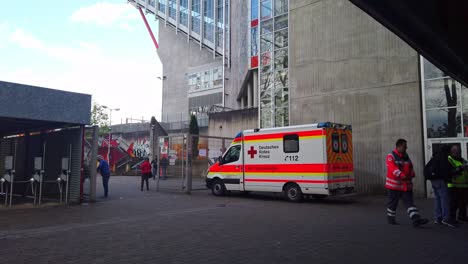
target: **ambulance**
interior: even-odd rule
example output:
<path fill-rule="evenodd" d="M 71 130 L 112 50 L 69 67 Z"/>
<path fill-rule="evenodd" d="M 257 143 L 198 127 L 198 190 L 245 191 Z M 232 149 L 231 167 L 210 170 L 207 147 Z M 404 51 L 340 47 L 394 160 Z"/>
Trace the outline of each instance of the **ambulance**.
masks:
<path fill-rule="evenodd" d="M 286 199 L 293 202 L 300 202 L 306 195 L 321 199 L 330 196 L 353 193 L 355 184 L 353 168 L 352 141 L 352 126 L 327 122 L 317 123 L 317 124 L 247 130 L 237 134 L 229 147 L 216 163 L 209 167 L 206 182 L 207 186 L 215 196 L 221 196 L 230 191 L 253 192 L 270 192 L 283 193 Z"/>

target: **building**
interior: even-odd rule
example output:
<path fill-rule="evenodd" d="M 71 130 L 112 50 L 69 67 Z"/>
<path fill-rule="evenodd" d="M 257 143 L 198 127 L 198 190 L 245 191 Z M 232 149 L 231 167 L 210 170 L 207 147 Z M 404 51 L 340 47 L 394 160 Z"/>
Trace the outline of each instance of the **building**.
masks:
<path fill-rule="evenodd" d="M 383 192 L 386 171 L 384 159 L 399 137 L 409 141 L 409 151 L 418 177 L 415 181 L 415 191 L 419 196 L 427 193 L 422 173 L 425 162 L 443 144 L 460 144 L 466 159 L 468 144 L 467 119 L 468 97 L 466 89 L 422 58 L 416 51 L 390 31 L 347 0 L 257 0 L 241 1 L 213 0 L 145 1 L 129 1 L 137 3 L 159 19 L 159 51 L 166 79 L 163 84 L 163 122 L 187 118 L 189 112 L 207 113 L 213 105 L 244 117 L 241 110 L 255 108 L 258 114 L 255 121 L 259 128 L 329 121 L 353 125 L 354 161 L 357 188 L 360 192 L 373 193 Z M 217 135 L 230 136 L 222 132 L 242 129 L 245 122 L 230 123 L 230 129 L 220 130 L 221 124 L 209 120 L 209 131 L 216 131 Z M 254 114 L 245 117 L 255 118 Z"/>
<path fill-rule="evenodd" d="M 92 163 L 86 159 L 83 150 L 85 146 L 84 138 L 85 134 L 85 125 L 90 124 L 91 110 L 91 95 L 68 92 L 21 84 L 0 81 L 0 182 L 1 188 L 0 201 L 3 203 L 7 197 L 3 191 L 7 189 L 10 194 L 9 205 L 13 204 L 33 202 L 37 203 L 46 202 L 58 202 L 61 197 L 64 202 L 66 197 L 69 203 L 78 203 L 83 197 L 82 180 L 84 163 L 95 169 L 95 157 Z M 69 175 L 62 179 L 68 179 L 68 189 L 64 182 L 60 182 L 63 191 L 61 196 L 57 177 L 61 177 L 64 171 Z M 13 176 L 6 179 L 5 175 Z M 42 174 L 42 180 L 37 176 Z"/>

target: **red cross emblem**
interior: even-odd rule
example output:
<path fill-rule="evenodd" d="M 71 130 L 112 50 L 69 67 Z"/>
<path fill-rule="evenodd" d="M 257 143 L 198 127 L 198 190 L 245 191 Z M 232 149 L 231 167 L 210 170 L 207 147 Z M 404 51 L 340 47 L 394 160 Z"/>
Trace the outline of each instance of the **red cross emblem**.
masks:
<path fill-rule="evenodd" d="M 257 150 L 255 150 L 253 146 L 251 146 L 249 151 L 247 153 L 251 156 L 249 157 L 254 158 L 255 154 L 257 154 Z"/>

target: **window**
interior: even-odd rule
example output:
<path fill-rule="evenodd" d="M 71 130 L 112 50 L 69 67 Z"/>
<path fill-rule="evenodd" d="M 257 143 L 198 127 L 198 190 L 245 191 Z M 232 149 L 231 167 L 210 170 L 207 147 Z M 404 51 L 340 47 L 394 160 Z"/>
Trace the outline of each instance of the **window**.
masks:
<path fill-rule="evenodd" d="M 271 0 L 263 0 L 261 3 L 261 19 L 264 20 L 272 17 L 272 5 Z"/>
<path fill-rule="evenodd" d="M 192 15 L 191 19 L 192 21 L 191 26 L 191 30 L 197 33 L 200 33 L 200 0 L 192 0 Z"/>
<path fill-rule="evenodd" d="M 223 165 L 224 164 L 234 162 L 239 160 L 240 155 L 241 145 L 235 145 L 237 146 L 232 146 L 226 153 L 222 160 Z"/>
<path fill-rule="evenodd" d="M 349 148 L 347 136 L 346 134 L 342 134 L 341 137 L 341 143 L 342 153 L 347 153 Z"/>
<path fill-rule="evenodd" d="M 251 0 L 251 20 L 259 19 L 258 18 L 258 0 Z"/>
<path fill-rule="evenodd" d="M 288 135 L 284 135 L 283 140 L 283 148 L 285 153 L 295 153 L 299 152 L 299 136 L 296 134 L 290 134 Z"/>
<path fill-rule="evenodd" d="M 169 16 L 173 19 L 175 20 L 176 19 L 176 15 L 177 5 L 176 0 L 169 0 Z"/>
<path fill-rule="evenodd" d="M 332 136 L 332 148 L 333 152 L 338 153 L 340 152 L 340 147 L 339 140 L 340 138 L 338 133 L 333 133 Z"/>
<path fill-rule="evenodd" d="M 159 11 L 163 13 L 167 12 L 166 11 L 166 8 L 165 10 L 166 6 L 165 5 L 166 1 L 164 0 L 159 0 Z"/>
<path fill-rule="evenodd" d="M 275 0 L 275 16 L 288 12 L 288 0 Z"/>
<path fill-rule="evenodd" d="M 185 26 L 189 25 L 188 24 L 188 0 L 180 0 L 180 11 L 179 15 L 180 23 Z"/>

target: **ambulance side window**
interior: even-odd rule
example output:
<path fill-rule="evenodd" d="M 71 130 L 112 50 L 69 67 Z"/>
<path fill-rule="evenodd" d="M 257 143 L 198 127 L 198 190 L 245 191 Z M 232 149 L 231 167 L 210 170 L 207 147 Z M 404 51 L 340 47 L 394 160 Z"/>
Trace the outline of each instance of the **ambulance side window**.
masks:
<path fill-rule="evenodd" d="M 240 155 L 241 145 L 237 145 L 231 147 L 223 158 L 222 160 L 222 164 L 224 164 L 234 162 L 239 160 Z"/>
<path fill-rule="evenodd" d="M 299 152 L 299 136 L 296 134 L 290 134 L 288 135 L 284 135 L 283 140 L 283 148 L 285 153 L 295 153 Z"/>

